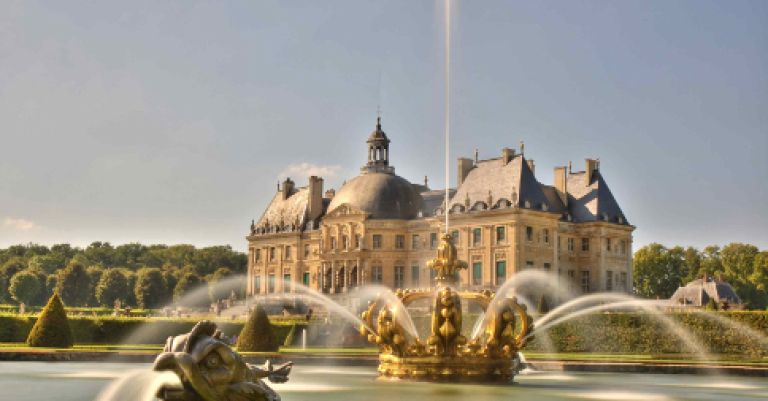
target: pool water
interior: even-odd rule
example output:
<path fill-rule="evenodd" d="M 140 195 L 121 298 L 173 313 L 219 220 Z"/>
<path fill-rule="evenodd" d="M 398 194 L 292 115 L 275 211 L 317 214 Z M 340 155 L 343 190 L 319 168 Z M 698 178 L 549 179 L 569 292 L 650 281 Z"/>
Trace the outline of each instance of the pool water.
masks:
<path fill-rule="evenodd" d="M 426 401 L 430 399 L 444 401 L 547 400 L 613 400 L 662 401 L 685 400 L 768 400 L 768 378 L 758 378 L 723 376 L 607 373 L 526 372 L 518 376 L 513 384 L 501 385 L 469 385 L 382 381 L 376 378 L 375 367 L 308 366 L 294 366 L 290 381 L 284 384 L 270 384 L 281 396 L 284 401 L 336 401 L 340 400 L 381 401 L 409 400 Z M 150 369 L 150 364 L 63 362 L 0 362 L 0 401 L 92 401 L 110 381 L 132 370 Z"/>

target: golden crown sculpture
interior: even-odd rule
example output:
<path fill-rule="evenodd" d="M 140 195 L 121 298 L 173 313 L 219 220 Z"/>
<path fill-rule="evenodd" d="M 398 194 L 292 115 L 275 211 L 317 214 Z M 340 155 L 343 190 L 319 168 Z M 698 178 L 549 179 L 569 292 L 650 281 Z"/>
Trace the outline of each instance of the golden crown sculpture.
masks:
<path fill-rule="evenodd" d="M 497 299 L 492 291 L 459 291 L 453 288 L 458 281 L 458 271 L 467 268 L 467 264 L 457 259 L 457 252 L 450 235 L 444 235 L 437 251 L 437 258 L 428 263 L 428 267 L 436 271 L 436 288 L 399 290 L 395 293 L 402 305 L 398 305 L 381 297 L 371 302 L 361 316 L 365 324 L 360 326 L 360 333 L 367 337 L 368 341 L 379 346 L 379 374 L 385 377 L 434 381 L 464 381 L 473 382 L 510 381 L 522 366 L 518 352 L 524 346 L 533 327 L 532 320 L 527 313 L 525 305 L 518 303 L 516 298 L 501 297 Z M 406 333 L 398 320 L 398 313 L 409 313 L 401 310 L 418 299 L 432 299 L 430 334 L 424 341 Z M 462 300 L 478 303 L 485 312 L 483 328 L 475 338 L 467 339 L 462 333 Z"/>

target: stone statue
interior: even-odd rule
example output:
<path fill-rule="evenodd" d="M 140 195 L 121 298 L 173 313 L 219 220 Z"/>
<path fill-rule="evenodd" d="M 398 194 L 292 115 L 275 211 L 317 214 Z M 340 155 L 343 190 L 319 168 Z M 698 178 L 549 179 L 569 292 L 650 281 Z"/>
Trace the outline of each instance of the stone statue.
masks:
<path fill-rule="evenodd" d="M 280 401 L 280 396 L 260 379 L 267 378 L 274 383 L 286 382 L 292 366 L 291 362 L 275 367 L 268 360 L 262 368 L 245 363 L 240 355 L 231 349 L 222 333 L 218 331 L 215 323 L 208 321 L 200 321 L 189 333 L 168 338 L 164 350 L 155 360 L 153 369 L 157 371 L 172 371 L 178 375 L 182 386 L 162 386 L 158 392 L 157 397 L 166 401 Z"/>

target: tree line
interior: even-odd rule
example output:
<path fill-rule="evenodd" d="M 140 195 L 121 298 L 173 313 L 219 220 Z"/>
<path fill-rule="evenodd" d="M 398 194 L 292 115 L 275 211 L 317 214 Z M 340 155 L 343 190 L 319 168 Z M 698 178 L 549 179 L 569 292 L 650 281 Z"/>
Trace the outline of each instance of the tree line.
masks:
<path fill-rule="evenodd" d="M 216 284 L 226 277 L 245 273 L 247 266 L 246 254 L 234 250 L 229 246 L 217 246 L 198 248 L 191 245 L 146 245 L 135 243 L 114 246 L 108 242 L 94 242 L 85 248 L 74 247 L 69 244 L 57 244 L 50 247 L 36 244 L 16 245 L 0 250 L 0 303 L 24 303 L 28 305 L 44 305 L 53 292 L 58 292 L 66 306 L 98 306 L 113 307 L 118 299 L 124 305 L 137 306 L 141 308 L 157 308 L 182 298 L 193 289 L 207 283 L 209 287 L 209 298 L 205 302 L 228 297 L 230 293 Z"/>
<path fill-rule="evenodd" d="M 635 292 L 639 295 L 651 298 L 669 298 L 678 288 L 693 280 L 705 276 L 719 278 L 730 284 L 749 309 L 765 309 L 768 304 L 768 250 L 761 251 L 755 245 L 740 243 L 731 243 L 722 247 L 714 245 L 705 247 L 701 250 L 693 247 L 674 246 L 669 248 L 657 243 L 652 243 L 637 250 L 633 257 L 633 271 Z"/>

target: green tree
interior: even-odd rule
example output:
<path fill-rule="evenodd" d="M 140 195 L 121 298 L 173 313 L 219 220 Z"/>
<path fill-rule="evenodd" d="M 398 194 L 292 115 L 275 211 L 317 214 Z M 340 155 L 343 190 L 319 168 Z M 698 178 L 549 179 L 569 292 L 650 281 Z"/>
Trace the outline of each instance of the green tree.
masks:
<path fill-rule="evenodd" d="M 9 290 L 10 294 L 15 301 L 29 305 L 30 305 L 40 292 L 41 288 L 40 282 L 38 276 L 32 272 L 28 271 L 22 271 L 17 273 L 11 278 Z"/>
<path fill-rule="evenodd" d="M 200 306 L 208 304 L 208 298 L 206 293 L 203 293 L 198 296 L 194 296 L 189 299 L 183 299 L 199 288 L 200 288 L 203 281 L 200 276 L 192 272 L 185 272 L 178 281 L 174 289 L 174 301 L 187 306 Z"/>
<path fill-rule="evenodd" d="M 110 307 L 114 305 L 115 301 L 119 299 L 125 301 L 128 295 L 131 291 L 128 281 L 124 273 L 119 269 L 113 268 L 111 269 L 107 269 L 102 275 L 95 289 L 95 293 L 96 299 L 99 305 Z"/>
<path fill-rule="evenodd" d="M 754 284 L 757 290 L 764 292 L 768 292 L 768 251 L 763 251 L 755 255 L 752 275 L 749 280 Z"/>
<path fill-rule="evenodd" d="M 276 340 L 272 326 L 263 308 L 258 303 L 251 313 L 238 338 L 237 343 L 237 349 L 241 352 L 273 352 L 278 350 L 278 344 Z"/>
<path fill-rule="evenodd" d="M 681 248 L 670 250 L 657 243 L 653 243 L 639 249 L 633 256 L 633 272 L 635 288 L 638 294 L 650 298 L 669 298 L 682 283 L 683 260 Z"/>
<path fill-rule="evenodd" d="M 113 264 L 114 248 L 109 242 L 103 242 L 97 241 L 90 244 L 83 252 L 84 256 L 93 264 L 104 266 L 110 266 Z"/>
<path fill-rule="evenodd" d="M 732 243 L 723 247 L 721 253 L 722 266 L 724 271 L 723 278 L 731 284 L 736 292 L 747 305 L 750 308 L 764 308 L 768 300 L 764 291 L 760 291 L 757 286 L 759 283 L 752 281 L 757 278 L 754 270 L 755 264 L 755 260 L 759 253 L 758 248 L 753 245 L 740 243 Z"/>
<path fill-rule="evenodd" d="M 89 298 L 87 302 L 90 305 L 96 305 L 97 303 L 95 291 L 97 286 L 100 281 L 105 269 L 99 265 L 90 266 L 86 269 L 89 279 L 89 289 L 88 287 Z"/>
<path fill-rule="evenodd" d="M 719 273 L 723 273 L 723 269 L 720 252 L 720 246 L 712 245 L 704 248 L 701 254 L 701 261 L 700 270 L 701 270 L 697 276 L 702 276 L 705 274 L 709 277 L 715 276 Z"/>
<path fill-rule="evenodd" d="M 162 273 L 159 268 L 142 268 L 137 273 L 134 291 L 137 304 L 141 308 L 157 308 L 162 306 L 162 302 L 168 289 L 166 288 Z"/>
<path fill-rule="evenodd" d="M 10 285 L 10 281 L 13 276 L 27 267 L 25 260 L 19 256 L 14 256 L 7 260 L 0 268 L 0 302 L 12 302 L 11 295 L 8 290 Z M 19 253 L 18 249 L 15 253 Z M 24 248 L 22 247 L 22 253 Z"/>
<path fill-rule="evenodd" d="M 28 266 L 31 269 L 36 269 L 49 274 L 54 273 L 58 270 L 62 268 L 66 265 L 66 259 L 57 254 L 51 253 L 45 255 L 36 255 L 29 259 Z"/>
<path fill-rule="evenodd" d="M 687 283 L 699 277 L 701 269 L 702 259 L 701 254 L 696 248 L 688 246 L 690 247 L 685 248 L 683 255 L 684 267 L 684 274 L 682 280 L 683 283 Z"/>
<path fill-rule="evenodd" d="M 68 264 L 66 268 L 58 272 L 56 287 L 56 291 L 65 303 L 71 306 L 85 306 L 91 296 L 90 287 L 91 283 L 87 272 L 82 264 L 73 261 Z"/>
<path fill-rule="evenodd" d="M 73 338 L 72 334 L 63 304 L 57 293 L 54 293 L 42 311 L 30 332 L 27 339 L 27 344 L 32 347 L 44 347 L 71 348 L 73 344 Z"/>

